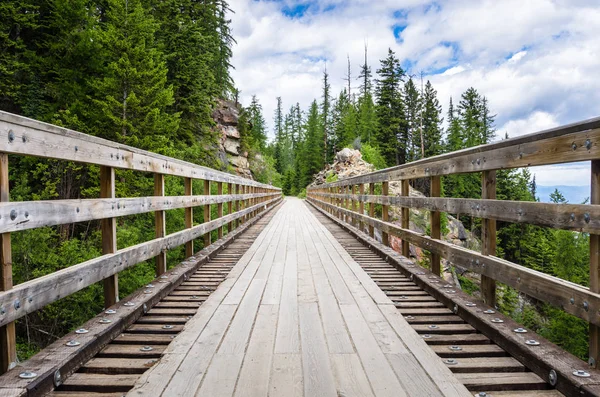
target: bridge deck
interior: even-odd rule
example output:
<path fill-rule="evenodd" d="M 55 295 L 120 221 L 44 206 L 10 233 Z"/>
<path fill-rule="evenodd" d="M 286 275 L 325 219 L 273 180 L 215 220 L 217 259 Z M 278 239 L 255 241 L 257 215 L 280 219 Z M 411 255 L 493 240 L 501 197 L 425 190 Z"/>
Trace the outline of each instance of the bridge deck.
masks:
<path fill-rule="evenodd" d="M 143 375 L 129 395 L 272 396 L 463 396 L 471 395 L 397 311 L 393 303 L 380 289 L 300 200 L 288 198 L 269 224 L 219 287 L 208 299 L 171 344 L 158 364 Z"/>

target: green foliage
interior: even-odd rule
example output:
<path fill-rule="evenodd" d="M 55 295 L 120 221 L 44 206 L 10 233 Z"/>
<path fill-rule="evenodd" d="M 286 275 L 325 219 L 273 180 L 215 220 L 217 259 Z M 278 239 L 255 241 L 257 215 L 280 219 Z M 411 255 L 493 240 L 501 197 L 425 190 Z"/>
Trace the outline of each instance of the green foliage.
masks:
<path fill-rule="evenodd" d="M 334 173 L 330 173 L 326 175 L 326 183 L 329 183 L 334 182 L 338 180 L 338 175 Z"/>
<path fill-rule="evenodd" d="M 473 295 L 474 293 L 479 291 L 479 286 L 470 279 L 461 275 L 458 275 L 458 277 L 460 284 L 462 290 L 468 294 Z"/>
<path fill-rule="evenodd" d="M 378 149 L 368 144 L 362 144 L 360 149 L 363 160 L 373 165 L 377 170 L 387 168 L 385 160 Z"/>

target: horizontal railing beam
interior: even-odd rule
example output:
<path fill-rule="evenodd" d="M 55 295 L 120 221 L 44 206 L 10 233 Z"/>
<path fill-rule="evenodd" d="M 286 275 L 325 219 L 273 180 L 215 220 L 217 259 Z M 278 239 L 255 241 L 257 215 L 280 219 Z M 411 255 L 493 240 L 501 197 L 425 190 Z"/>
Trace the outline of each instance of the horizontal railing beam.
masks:
<path fill-rule="evenodd" d="M 225 203 L 250 198 L 280 196 L 279 192 L 238 195 L 228 195 L 164 196 L 154 196 L 131 198 L 81 199 L 35 201 L 17 202 L 0 202 L 0 233 L 12 232 L 41 227 L 117 217 L 160 211 L 199 206 L 209 204 Z"/>
<path fill-rule="evenodd" d="M 581 128 L 588 126 L 594 126 L 594 128 L 572 133 L 563 134 L 573 128 L 553 130 L 551 134 L 542 132 L 519 138 L 512 139 L 453 152 L 382 170 L 316 186 L 315 188 L 323 188 L 368 183 L 376 183 L 454 174 L 480 172 L 484 171 L 556 164 L 593 160 L 600 157 L 600 119 L 594 119 L 593 122 L 580 124 Z"/>
<path fill-rule="evenodd" d="M 479 253 L 441 240 L 433 239 L 428 236 L 373 218 L 332 205 L 324 201 L 311 197 L 308 199 L 322 207 L 334 209 L 347 216 L 357 219 L 382 231 L 393 235 L 410 243 L 437 254 L 458 265 L 471 271 L 494 279 L 535 298 L 551 304 L 593 324 L 600 325 L 600 294 L 592 292 L 587 288 L 571 282 L 492 256 L 483 255 Z"/>
<path fill-rule="evenodd" d="M 244 216 L 267 205 L 275 203 L 281 198 L 275 198 L 268 201 L 209 222 L 204 223 L 172 234 L 120 250 L 113 254 L 108 254 L 17 285 L 11 290 L 0 292 L 0 307 L 4 312 L 0 317 L 0 326 L 5 325 L 21 317 L 104 279 L 139 263 L 157 256 L 161 252 L 179 246 Z"/>
<path fill-rule="evenodd" d="M 92 164 L 117 168 L 141 171 L 228 183 L 250 186 L 263 187 L 275 190 L 280 190 L 271 186 L 241 177 L 165 156 L 146 151 L 64 128 L 30 119 L 20 116 L 0 111 L 0 152 Z"/>
<path fill-rule="evenodd" d="M 600 233 L 600 205 L 578 204 L 563 204 L 501 200 L 426 197 L 387 196 L 371 195 L 354 195 L 311 192 L 312 195 L 328 198 L 339 198 L 355 200 L 362 202 L 413 208 L 457 214 L 469 215 L 473 217 L 493 219 L 508 222 L 529 224 L 567 230 Z"/>

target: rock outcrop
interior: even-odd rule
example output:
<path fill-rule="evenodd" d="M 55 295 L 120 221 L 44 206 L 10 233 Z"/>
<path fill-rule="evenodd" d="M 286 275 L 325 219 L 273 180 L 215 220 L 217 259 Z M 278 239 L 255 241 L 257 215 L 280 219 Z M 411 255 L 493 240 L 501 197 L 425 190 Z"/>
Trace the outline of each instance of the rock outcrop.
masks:
<path fill-rule="evenodd" d="M 237 174 L 245 178 L 254 179 L 251 172 L 247 152 L 241 150 L 241 138 L 238 126 L 239 122 L 239 108 L 234 102 L 222 100 L 219 100 L 216 108 L 213 113 L 213 118 L 217 124 L 216 128 L 220 132 L 219 149 L 219 156 L 224 163 L 225 168 L 232 166 Z"/>

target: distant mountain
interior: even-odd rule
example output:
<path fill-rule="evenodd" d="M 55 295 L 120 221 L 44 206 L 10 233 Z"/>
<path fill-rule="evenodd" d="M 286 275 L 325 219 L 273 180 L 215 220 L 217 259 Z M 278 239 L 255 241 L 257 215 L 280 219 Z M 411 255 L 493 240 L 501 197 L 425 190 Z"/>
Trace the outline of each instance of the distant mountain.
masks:
<path fill-rule="evenodd" d="M 550 202 L 550 194 L 554 192 L 555 189 L 558 189 L 564 196 L 569 203 L 574 204 L 580 204 L 590 196 L 590 185 L 582 186 L 566 186 L 562 185 L 552 186 L 542 186 L 538 185 L 536 193 L 541 202 Z"/>

